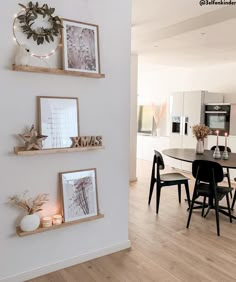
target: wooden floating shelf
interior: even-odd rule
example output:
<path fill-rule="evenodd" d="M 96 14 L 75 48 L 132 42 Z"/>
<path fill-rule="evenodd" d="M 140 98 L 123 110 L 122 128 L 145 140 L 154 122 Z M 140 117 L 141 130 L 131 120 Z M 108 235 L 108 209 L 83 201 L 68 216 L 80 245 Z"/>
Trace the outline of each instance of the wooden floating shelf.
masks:
<path fill-rule="evenodd" d="M 74 221 L 69 222 L 65 222 L 61 224 L 57 225 L 53 225 L 50 227 L 40 227 L 37 229 L 33 231 L 25 232 L 21 230 L 19 226 L 16 227 L 16 232 L 18 236 L 23 237 L 31 235 L 40 233 L 65 227 L 74 225 L 99 219 L 104 218 L 104 215 L 102 214 L 98 214 L 98 215 L 87 218 L 82 219 Z"/>
<path fill-rule="evenodd" d="M 17 65 L 13 64 L 12 67 L 13 70 L 16 71 L 30 72 L 39 73 L 44 73 L 60 75 L 76 76 L 92 78 L 105 78 L 105 74 L 97 73 L 92 73 L 75 71 L 71 71 L 60 69 L 54 68 L 50 68 L 31 66 L 25 66 Z"/>
<path fill-rule="evenodd" d="M 24 147 L 15 147 L 14 150 L 15 154 L 23 156 L 39 155 L 48 154 L 63 153 L 76 152 L 80 152 L 93 150 L 104 149 L 104 146 L 89 146 L 91 147 L 86 147 L 68 148 L 58 148 L 48 149 L 36 150 L 32 150 L 26 151 Z"/>

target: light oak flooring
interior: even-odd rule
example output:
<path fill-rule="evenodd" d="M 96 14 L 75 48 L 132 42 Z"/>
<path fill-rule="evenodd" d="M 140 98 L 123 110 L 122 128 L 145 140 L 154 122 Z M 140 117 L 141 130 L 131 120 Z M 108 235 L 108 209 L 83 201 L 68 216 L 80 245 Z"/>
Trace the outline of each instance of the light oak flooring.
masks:
<path fill-rule="evenodd" d="M 69 281 L 88 282 L 92 281 L 101 282 L 105 281 L 124 282 L 132 281 L 136 282 L 147 281 L 184 281 L 188 282 L 211 281 L 231 282 L 236 280 L 236 220 L 231 225 L 228 219 L 224 215 L 220 216 L 221 237 L 216 236 L 215 214 L 212 210 L 207 218 L 202 218 L 199 211 L 194 211 L 191 222 L 190 229 L 186 230 L 187 213 L 186 209 L 187 205 L 183 199 L 180 206 L 178 200 L 177 187 L 163 188 L 161 196 L 159 215 L 155 215 L 155 195 L 153 195 L 153 200 L 150 207 L 147 205 L 147 201 L 151 168 L 151 162 L 143 161 L 138 161 L 138 182 L 132 184 L 130 188 L 130 202 L 129 235 L 132 245 L 132 249 L 110 255 L 85 263 L 72 267 L 58 271 L 54 273 L 31 280 L 31 282 L 62 282 Z M 182 199 L 186 198 L 183 190 Z M 191 180 L 191 192 L 192 188 L 193 180 Z"/>

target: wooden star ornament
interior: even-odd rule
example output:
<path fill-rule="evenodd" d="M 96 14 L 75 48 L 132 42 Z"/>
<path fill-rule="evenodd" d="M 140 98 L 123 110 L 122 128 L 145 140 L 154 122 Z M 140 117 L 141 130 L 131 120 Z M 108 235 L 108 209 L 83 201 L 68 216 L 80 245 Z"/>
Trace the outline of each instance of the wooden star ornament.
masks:
<path fill-rule="evenodd" d="M 30 131 L 24 134 L 19 134 L 20 137 L 24 140 L 25 144 L 25 149 L 26 151 L 33 150 L 41 150 L 43 148 L 43 144 L 41 143 L 48 137 L 43 135 L 38 135 L 38 132 L 35 130 L 34 125 L 32 125 Z"/>

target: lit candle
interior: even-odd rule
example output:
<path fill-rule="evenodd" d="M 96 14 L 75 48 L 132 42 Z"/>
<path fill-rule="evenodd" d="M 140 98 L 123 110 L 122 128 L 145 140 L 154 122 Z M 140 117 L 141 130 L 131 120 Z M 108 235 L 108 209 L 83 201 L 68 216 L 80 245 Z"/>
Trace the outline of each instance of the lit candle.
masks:
<path fill-rule="evenodd" d="M 218 142 L 219 134 L 219 130 L 216 130 L 217 137 L 217 141 L 216 145 L 218 148 Z"/>
<path fill-rule="evenodd" d="M 42 227 L 48 227 L 52 226 L 52 217 L 46 217 L 42 218 Z"/>
<path fill-rule="evenodd" d="M 56 225 L 62 224 L 62 216 L 58 214 L 56 215 L 54 215 L 53 218 L 53 224 Z"/>
<path fill-rule="evenodd" d="M 225 150 L 227 150 L 227 138 L 228 134 L 226 132 L 225 134 Z"/>

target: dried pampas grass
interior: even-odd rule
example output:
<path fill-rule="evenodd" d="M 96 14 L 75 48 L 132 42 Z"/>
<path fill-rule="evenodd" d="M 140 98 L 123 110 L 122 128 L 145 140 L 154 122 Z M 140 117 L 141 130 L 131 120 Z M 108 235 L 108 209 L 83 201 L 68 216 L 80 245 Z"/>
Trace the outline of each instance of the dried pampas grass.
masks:
<path fill-rule="evenodd" d="M 37 195 L 35 198 L 30 198 L 32 197 L 27 198 L 28 191 L 26 191 L 21 194 L 22 195 L 17 194 L 10 197 L 9 198 L 9 203 L 12 205 L 19 207 L 23 209 L 30 215 L 42 210 L 42 206 L 49 200 L 48 198 L 48 194 L 45 193 Z"/>

